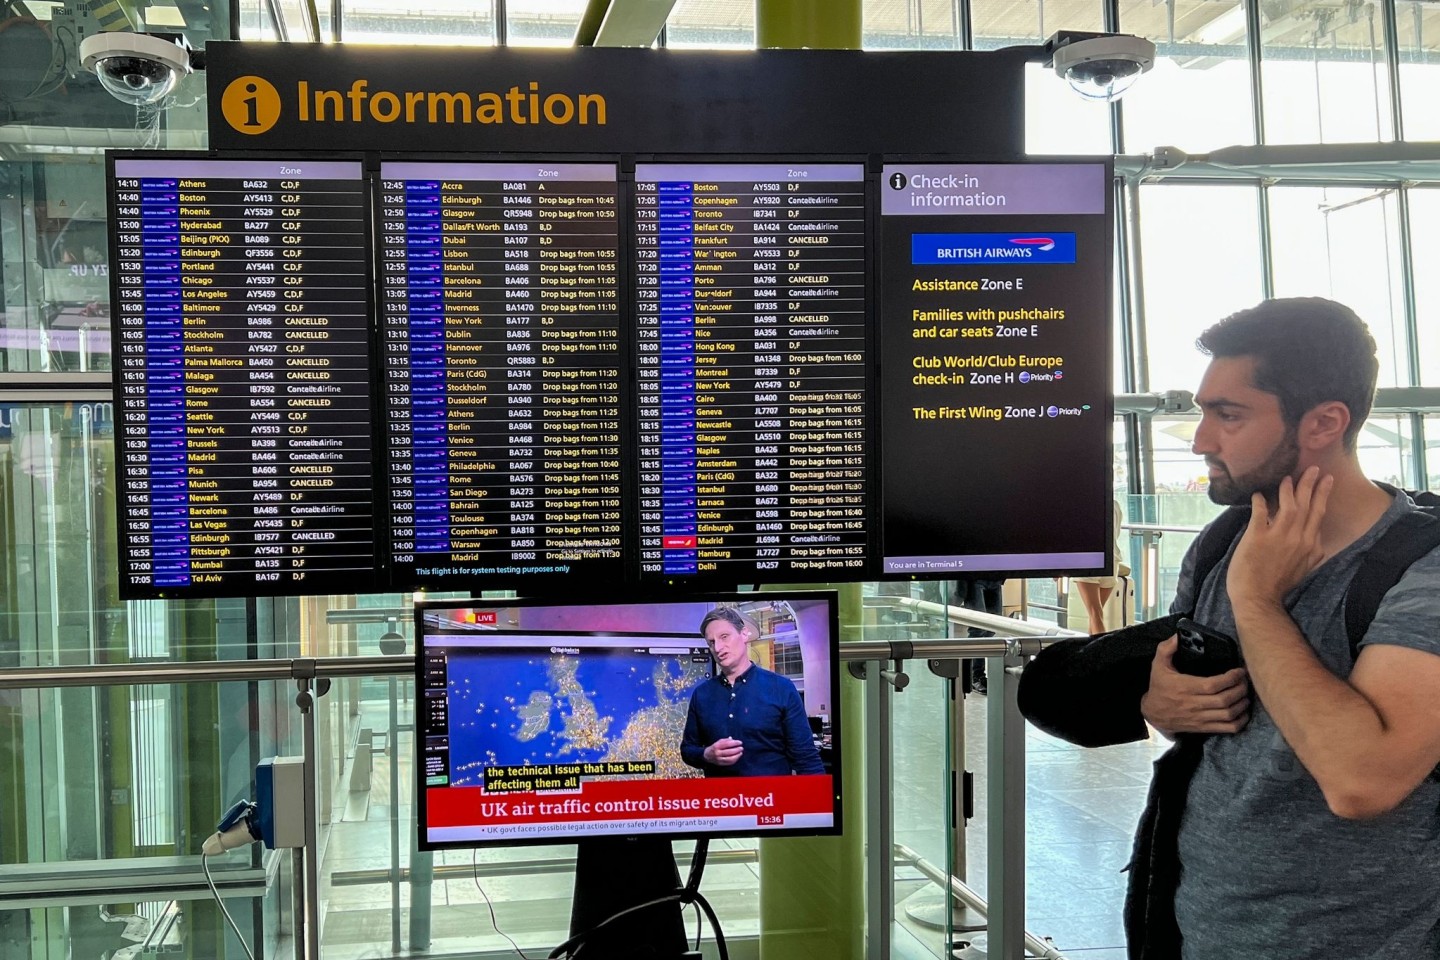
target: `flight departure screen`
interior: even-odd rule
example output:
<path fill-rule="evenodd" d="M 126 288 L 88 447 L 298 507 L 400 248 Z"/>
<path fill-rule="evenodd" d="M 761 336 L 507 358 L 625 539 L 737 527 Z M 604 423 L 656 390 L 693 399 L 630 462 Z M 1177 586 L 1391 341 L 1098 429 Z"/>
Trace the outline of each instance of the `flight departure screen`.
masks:
<path fill-rule="evenodd" d="M 126 598 L 345 592 L 373 587 L 376 569 L 370 360 L 368 196 L 360 162 L 187 159 L 117 159 L 114 163 L 112 222 L 116 337 L 122 591 Z"/>
<path fill-rule="evenodd" d="M 1112 266 L 1108 241 L 1110 172 L 1104 163 L 1037 163 L 1020 165 L 886 165 L 881 188 L 882 435 L 883 574 L 922 576 L 987 572 L 1026 573 L 1098 572 L 1107 563 L 1111 509 L 1110 319 L 1106 299 Z"/>
<path fill-rule="evenodd" d="M 866 217 L 864 166 L 857 164 L 640 164 L 635 172 L 637 379 L 641 578 L 679 581 L 704 577 L 822 579 L 864 568 L 867 554 L 867 464 Z"/>
<path fill-rule="evenodd" d="M 617 181 L 615 164 L 386 162 L 380 167 L 381 320 L 389 450 L 392 580 L 401 587 L 519 580 L 586 572 L 622 579 Z"/>

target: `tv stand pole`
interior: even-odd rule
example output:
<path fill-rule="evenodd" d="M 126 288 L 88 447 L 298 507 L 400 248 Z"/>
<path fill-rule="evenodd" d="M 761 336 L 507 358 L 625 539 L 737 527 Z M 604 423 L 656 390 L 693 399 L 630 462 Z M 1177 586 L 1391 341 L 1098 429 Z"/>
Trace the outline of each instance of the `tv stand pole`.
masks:
<path fill-rule="evenodd" d="M 598 837 L 579 840 L 570 929 L 571 937 L 585 932 L 625 909 L 681 892 L 681 881 L 669 838 L 643 837 Z M 621 919 L 597 934 L 586 938 L 582 956 L 586 960 L 676 960 L 688 949 L 681 904 L 677 901 L 641 911 Z"/>

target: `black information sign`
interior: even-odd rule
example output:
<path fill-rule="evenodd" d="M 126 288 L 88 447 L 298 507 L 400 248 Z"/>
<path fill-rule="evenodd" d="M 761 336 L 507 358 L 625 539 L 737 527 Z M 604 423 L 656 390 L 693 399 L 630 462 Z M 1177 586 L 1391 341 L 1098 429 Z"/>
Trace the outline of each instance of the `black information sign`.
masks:
<path fill-rule="evenodd" d="M 393 162 L 382 164 L 380 202 L 383 367 L 390 435 L 389 453 L 392 583 L 401 588 L 516 581 L 583 573 L 622 580 L 620 383 L 617 188 L 614 164 Z"/>
<path fill-rule="evenodd" d="M 388 47 L 370 44 L 265 44 L 212 41 L 205 46 L 210 146 L 216 150 L 374 150 L 432 154 L 461 148 L 514 155 L 663 153 L 796 155 L 937 154 L 1000 157 L 1024 155 L 1024 74 L 1038 47 L 1013 47 L 983 51 L 756 50 L 748 52 L 578 47 L 563 52 L 500 46 L 481 55 L 465 47 Z"/>
<path fill-rule="evenodd" d="M 118 356 L 115 371 L 119 418 L 121 585 L 126 598 L 344 592 L 374 588 L 375 555 L 369 314 L 368 195 L 359 162 L 116 158 L 112 215 Z"/>
<path fill-rule="evenodd" d="M 882 179 L 881 275 L 883 575 L 940 577 L 968 574 L 1098 573 L 1108 562 L 1111 480 L 1109 167 L 1102 163 L 886 165 Z"/>
<path fill-rule="evenodd" d="M 867 556 L 867 479 L 866 214 L 864 169 L 859 164 L 641 164 L 635 172 L 636 303 L 640 489 L 639 533 L 642 579 L 677 581 L 709 576 L 735 581 L 840 579 L 863 571 Z"/>

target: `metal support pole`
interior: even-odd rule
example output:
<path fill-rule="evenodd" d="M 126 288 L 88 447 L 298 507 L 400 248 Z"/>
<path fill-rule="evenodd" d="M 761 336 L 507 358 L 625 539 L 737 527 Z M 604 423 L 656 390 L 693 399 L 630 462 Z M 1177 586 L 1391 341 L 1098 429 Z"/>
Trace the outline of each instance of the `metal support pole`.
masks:
<path fill-rule="evenodd" d="M 409 874 L 410 894 L 409 948 L 412 953 L 429 949 L 432 942 L 432 891 L 434 876 L 434 853 L 418 851 L 418 837 L 411 831 L 410 838 L 410 869 Z M 399 733 L 397 691 L 398 681 L 392 677 L 390 713 L 391 717 L 389 743 L 390 751 L 392 822 L 398 823 L 399 800 L 398 769 L 399 758 L 398 739 Z M 414 776 L 423 777 L 423 771 L 417 768 Z M 395 866 L 398 871 L 398 853 Z"/>
<path fill-rule="evenodd" d="M 986 901 L 958 877 L 952 875 L 948 876 L 942 868 L 926 860 L 913 850 L 903 844 L 895 844 L 895 861 L 912 867 L 943 888 L 948 884 L 951 896 L 962 906 L 984 917 L 987 907 Z M 1067 960 L 1064 954 L 1050 942 L 1031 932 L 1025 932 L 1025 948 L 1031 956 L 1043 960 Z"/>
<path fill-rule="evenodd" d="M 968 877 L 968 857 L 966 841 L 967 823 L 965 806 L 966 750 L 964 682 L 963 677 L 947 680 L 947 707 L 950 723 L 950 742 L 949 759 L 951 792 L 952 844 L 951 874 L 963 879 Z M 964 672 L 964 661 L 960 660 L 959 669 Z"/>
<path fill-rule="evenodd" d="M 891 857 L 882 854 L 893 849 L 893 816 L 891 730 L 891 684 L 882 678 L 878 663 L 866 672 L 866 780 L 867 900 L 866 957 L 888 958 L 890 954 L 891 930 L 894 918 L 894 872 Z"/>
<path fill-rule="evenodd" d="M 1018 678 L 1022 663 L 1017 644 L 1010 655 L 987 659 L 989 683 L 987 710 L 987 870 L 988 916 L 987 957 L 991 960 L 1023 960 L 1025 954 L 1024 819 L 1025 783 L 1024 722 L 1017 705 Z"/>
<path fill-rule="evenodd" d="M 396 762 L 395 739 L 398 726 L 398 679 L 392 676 L 388 680 L 389 702 L 389 729 L 387 735 L 387 751 L 390 769 L 390 849 L 391 855 L 390 866 L 387 872 L 391 893 L 392 910 L 391 917 L 392 950 L 398 955 L 402 946 L 401 936 L 400 857 L 398 778 L 396 774 Z M 415 906 L 412 898 L 412 912 Z M 414 940 L 412 931 L 412 946 Z"/>
<path fill-rule="evenodd" d="M 296 703 L 302 714 L 303 774 L 305 784 L 304 805 L 304 843 L 300 878 L 303 890 L 304 909 L 301 914 L 304 923 L 303 940 L 300 929 L 301 918 L 297 916 L 297 948 L 304 948 L 299 955 L 302 960 L 320 960 L 319 880 L 318 861 L 318 826 L 316 756 L 317 751 L 313 688 L 314 662 L 310 661 L 309 676 L 302 676 L 297 679 Z M 296 660 L 297 673 L 301 662 Z"/>

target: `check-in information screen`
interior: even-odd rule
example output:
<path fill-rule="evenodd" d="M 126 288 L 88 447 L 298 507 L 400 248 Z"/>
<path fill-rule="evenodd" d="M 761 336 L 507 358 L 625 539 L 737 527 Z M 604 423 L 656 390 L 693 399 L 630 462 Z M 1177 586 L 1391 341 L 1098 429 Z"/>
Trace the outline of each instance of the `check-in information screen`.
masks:
<path fill-rule="evenodd" d="M 941 574 L 1097 571 L 1104 566 L 1110 511 L 1109 477 L 1086 468 L 1110 442 L 1111 417 L 1107 292 L 1110 274 L 1106 194 L 1110 183 L 1103 164 L 897 164 L 884 166 L 881 189 L 880 316 L 883 575 L 933 577 Z"/>

